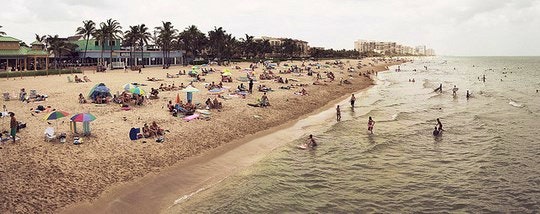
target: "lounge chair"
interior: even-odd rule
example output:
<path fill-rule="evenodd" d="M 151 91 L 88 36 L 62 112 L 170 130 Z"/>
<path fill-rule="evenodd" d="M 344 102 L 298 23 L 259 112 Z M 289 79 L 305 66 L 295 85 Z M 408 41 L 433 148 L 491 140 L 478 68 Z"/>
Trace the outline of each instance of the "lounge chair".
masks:
<path fill-rule="evenodd" d="M 56 139 L 55 131 L 53 127 L 47 127 L 45 130 L 44 135 L 45 133 L 45 139 L 48 143 L 49 142 L 52 140 Z"/>
<path fill-rule="evenodd" d="M 8 92 L 4 92 L 6 93 L 3 93 L 3 97 L 5 101 L 9 101 L 10 99 L 10 94 Z"/>

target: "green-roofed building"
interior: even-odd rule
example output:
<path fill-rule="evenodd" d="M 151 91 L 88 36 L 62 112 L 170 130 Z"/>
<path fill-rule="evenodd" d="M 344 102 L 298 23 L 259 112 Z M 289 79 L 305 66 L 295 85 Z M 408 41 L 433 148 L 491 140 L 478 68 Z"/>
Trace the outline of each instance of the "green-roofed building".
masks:
<path fill-rule="evenodd" d="M 0 36 L 0 71 L 9 71 L 40 70 L 44 69 L 48 70 L 49 53 L 44 50 L 45 45 L 39 42 L 35 42 L 31 43 L 31 47 L 21 46 L 21 40 L 12 37 L 6 36 Z"/>

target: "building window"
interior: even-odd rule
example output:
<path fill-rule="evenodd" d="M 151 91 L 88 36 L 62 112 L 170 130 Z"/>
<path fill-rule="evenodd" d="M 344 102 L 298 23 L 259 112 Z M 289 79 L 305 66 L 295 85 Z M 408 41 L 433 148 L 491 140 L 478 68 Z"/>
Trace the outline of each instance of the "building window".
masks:
<path fill-rule="evenodd" d="M 95 41 L 95 46 L 99 46 L 99 41 Z"/>
<path fill-rule="evenodd" d="M 109 41 L 109 46 L 115 46 L 115 41 Z"/>

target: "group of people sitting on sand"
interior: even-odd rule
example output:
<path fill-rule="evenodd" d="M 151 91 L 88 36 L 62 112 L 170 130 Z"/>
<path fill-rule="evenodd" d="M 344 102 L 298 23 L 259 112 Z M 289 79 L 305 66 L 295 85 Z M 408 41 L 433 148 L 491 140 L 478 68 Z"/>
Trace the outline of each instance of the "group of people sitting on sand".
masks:
<path fill-rule="evenodd" d="M 164 129 L 160 128 L 154 120 L 149 127 L 148 124 L 145 123 L 142 129 L 143 135 L 146 138 L 162 136 L 164 133 Z"/>
<path fill-rule="evenodd" d="M 145 101 L 145 96 L 133 93 L 133 94 L 127 93 L 129 92 L 123 91 L 119 96 L 115 95 L 113 97 L 113 102 L 119 104 L 121 104 L 127 107 L 129 105 L 128 104 L 132 103 L 136 105 L 143 105 Z"/>
<path fill-rule="evenodd" d="M 75 83 L 81 83 L 88 82 L 92 82 L 87 76 L 83 76 L 83 79 L 79 78 L 76 74 L 74 77 L 75 81 Z"/>
<path fill-rule="evenodd" d="M 182 83 L 178 86 L 177 87 L 174 83 L 171 85 L 166 85 L 162 83 L 158 89 L 162 91 L 170 91 L 181 90 L 185 88 L 186 86 L 185 87 L 183 83 Z"/>
<path fill-rule="evenodd" d="M 195 113 L 196 107 L 192 102 L 191 100 L 188 100 L 188 102 L 184 103 L 180 100 L 179 103 L 173 104 L 172 101 L 170 101 L 168 102 L 167 107 L 170 113 L 174 116 L 178 116 L 178 114 L 182 114 L 187 116 L 192 115 Z"/>
<path fill-rule="evenodd" d="M 209 98 L 207 99 L 205 103 L 208 110 L 209 109 L 221 109 L 222 107 L 222 103 L 218 101 L 217 96 L 213 101 Z"/>
<path fill-rule="evenodd" d="M 206 87 L 209 91 L 215 89 L 222 89 L 223 87 L 223 83 L 221 82 L 218 83 L 220 84 L 215 84 L 215 82 L 212 82 L 212 83 L 206 86 Z"/>

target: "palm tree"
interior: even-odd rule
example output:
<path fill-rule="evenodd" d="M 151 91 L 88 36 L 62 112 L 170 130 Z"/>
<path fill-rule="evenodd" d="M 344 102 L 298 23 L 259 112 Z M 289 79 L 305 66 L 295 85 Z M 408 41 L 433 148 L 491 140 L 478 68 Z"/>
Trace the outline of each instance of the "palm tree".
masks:
<path fill-rule="evenodd" d="M 208 39 L 205 34 L 200 31 L 195 25 L 192 25 L 187 27 L 184 31 L 180 33 L 177 41 L 179 46 L 180 47 L 177 48 L 186 50 L 187 54 L 192 56 L 194 60 L 200 54 L 207 44 L 208 43 Z"/>
<path fill-rule="evenodd" d="M 173 28 L 175 27 L 170 23 L 172 22 L 166 22 L 162 21 L 163 26 L 155 28 L 158 30 L 159 35 L 158 37 L 158 41 L 156 41 L 156 44 L 158 44 L 162 47 L 164 59 L 167 59 L 167 63 L 163 59 L 163 65 L 170 65 L 170 61 L 169 60 L 171 48 L 174 39 L 178 30 Z"/>
<path fill-rule="evenodd" d="M 100 62 L 99 64 L 103 65 L 104 57 L 103 58 L 104 52 L 105 35 L 106 27 L 104 23 L 100 23 L 100 28 L 95 30 L 93 36 L 98 42 L 99 42 L 101 51 Z"/>
<path fill-rule="evenodd" d="M 234 48 L 235 43 L 236 39 L 229 34 L 227 34 L 225 30 L 224 31 L 222 27 L 214 27 L 214 30 L 208 32 L 209 40 L 209 45 L 210 51 L 212 55 L 220 60 L 224 57 L 230 57 L 232 54 L 232 48 Z"/>
<path fill-rule="evenodd" d="M 0 31 L 0 35 L 6 35 L 6 33 L 2 31 Z M 0 27 L 1 28 L 2 28 L 1 24 Z"/>
<path fill-rule="evenodd" d="M 117 20 L 109 19 L 104 23 L 100 23 L 105 27 L 104 35 L 108 44 L 110 48 L 110 55 L 109 62 L 111 65 L 111 70 L 112 68 L 112 54 L 113 46 L 111 41 L 115 41 L 121 37 L 119 36 L 123 33 L 121 30 L 122 28 Z"/>
<path fill-rule="evenodd" d="M 77 28 L 77 34 L 83 35 L 83 39 L 84 37 L 86 41 L 84 54 L 83 57 L 83 63 L 86 58 L 87 49 L 89 40 L 90 38 L 95 32 L 96 31 L 95 24 L 92 20 L 85 20 L 87 21 L 83 21 L 83 26 Z"/>
<path fill-rule="evenodd" d="M 129 26 L 130 29 L 124 32 L 124 41 L 122 45 L 130 48 L 130 66 L 133 66 L 134 64 L 133 58 L 132 55 L 133 55 L 132 52 L 134 49 L 138 40 L 139 28 L 139 26 Z"/>
<path fill-rule="evenodd" d="M 50 45 L 49 51 L 53 52 L 53 53 L 55 57 L 55 64 L 54 66 L 56 70 L 58 67 L 58 62 L 61 57 L 62 57 L 62 53 L 66 53 L 73 52 L 77 46 L 74 44 L 65 42 L 64 40 L 60 39 L 58 35 L 53 36 L 49 35 L 46 39 L 47 43 Z"/>
<path fill-rule="evenodd" d="M 137 27 L 139 28 L 137 38 L 139 40 L 139 44 L 141 49 L 141 56 L 143 67 L 144 69 L 144 46 L 145 44 L 148 45 L 148 41 L 151 36 L 151 35 L 148 31 L 148 29 L 145 24 L 142 24 Z"/>
<path fill-rule="evenodd" d="M 242 49 L 242 55 L 245 56 L 249 57 L 251 54 L 256 55 L 257 55 L 257 44 L 258 43 L 254 42 L 254 37 L 247 34 L 245 34 L 245 38 L 241 38 L 240 40 Z"/>

